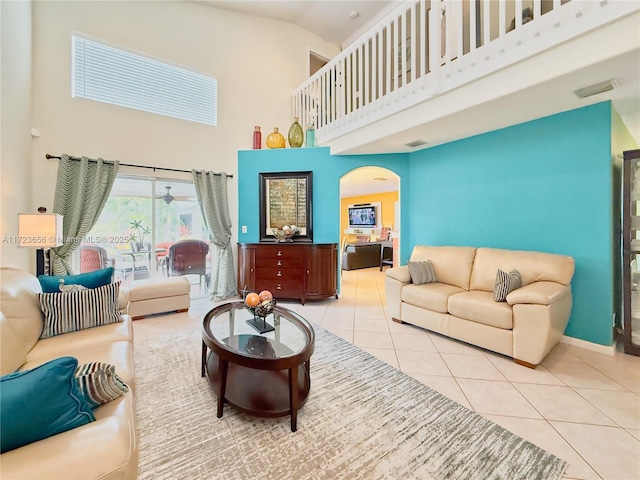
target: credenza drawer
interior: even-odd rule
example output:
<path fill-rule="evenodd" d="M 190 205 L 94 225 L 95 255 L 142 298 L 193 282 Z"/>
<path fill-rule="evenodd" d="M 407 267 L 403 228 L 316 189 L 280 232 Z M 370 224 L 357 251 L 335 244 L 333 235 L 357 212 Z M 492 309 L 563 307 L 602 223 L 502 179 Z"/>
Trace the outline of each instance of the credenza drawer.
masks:
<path fill-rule="evenodd" d="M 256 258 L 256 268 L 260 269 L 265 268 L 293 268 L 300 269 L 304 268 L 305 263 L 302 257 L 298 258 L 278 257 L 269 257 L 265 258 Z"/>
<path fill-rule="evenodd" d="M 274 247 L 257 249 L 255 254 L 256 260 L 269 259 L 299 259 L 301 262 L 304 258 L 304 250 L 297 248 L 290 248 L 284 247 Z"/>
<path fill-rule="evenodd" d="M 304 278 L 304 271 L 301 269 L 294 269 L 272 268 L 256 268 L 256 279 L 265 279 L 274 280 L 285 279 L 294 281 L 299 282 L 303 282 Z"/>
<path fill-rule="evenodd" d="M 260 279 L 256 279 L 256 291 L 270 290 L 275 297 L 297 297 L 303 294 L 304 288 L 302 281 L 287 279 Z"/>

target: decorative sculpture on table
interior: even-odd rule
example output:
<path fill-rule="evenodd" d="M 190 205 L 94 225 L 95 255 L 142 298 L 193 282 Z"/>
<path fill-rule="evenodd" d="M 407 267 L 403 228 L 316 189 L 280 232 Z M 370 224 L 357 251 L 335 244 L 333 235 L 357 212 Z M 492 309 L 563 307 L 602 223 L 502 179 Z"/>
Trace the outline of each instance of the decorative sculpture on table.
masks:
<path fill-rule="evenodd" d="M 288 242 L 293 242 L 293 237 L 298 234 L 299 234 L 300 230 L 294 225 L 289 226 L 285 224 L 281 230 L 275 229 L 271 229 L 276 239 L 276 243 L 281 242 L 279 243 Z"/>
<path fill-rule="evenodd" d="M 269 290 L 262 290 L 259 294 L 251 291 L 246 287 L 241 291 L 246 308 L 253 314 L 254 318 L 246 321 L 246 322 L 261 334 L 276 330 L 274 327 L 266 322 L 266 317 L 273 312 L 276 302 L 272 294 Z"/>

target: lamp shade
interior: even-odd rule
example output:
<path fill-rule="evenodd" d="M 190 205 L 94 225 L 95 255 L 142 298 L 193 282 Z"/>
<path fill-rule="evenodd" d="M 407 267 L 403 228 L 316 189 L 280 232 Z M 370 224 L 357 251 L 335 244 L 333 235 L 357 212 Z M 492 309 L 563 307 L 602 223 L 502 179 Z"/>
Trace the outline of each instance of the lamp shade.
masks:
<path fill-rule="evenodd" d="M 18 246 L 23 247 L 46 248 L 59 246 L 63 244 L 63 216 L 58 214 L 18 214 Z"/>

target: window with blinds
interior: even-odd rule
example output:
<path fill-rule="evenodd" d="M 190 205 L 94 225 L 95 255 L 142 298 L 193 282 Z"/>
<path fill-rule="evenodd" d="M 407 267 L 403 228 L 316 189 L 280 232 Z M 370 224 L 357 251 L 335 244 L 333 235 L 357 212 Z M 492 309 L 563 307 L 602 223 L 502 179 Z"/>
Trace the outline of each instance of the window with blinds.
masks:
<path fill-rule="evenodd" d="M 72 39 L 72 97 L 84 98 L 215 126 L 217 125 L 217 79 L 165 62 L 74 35 Z"/>

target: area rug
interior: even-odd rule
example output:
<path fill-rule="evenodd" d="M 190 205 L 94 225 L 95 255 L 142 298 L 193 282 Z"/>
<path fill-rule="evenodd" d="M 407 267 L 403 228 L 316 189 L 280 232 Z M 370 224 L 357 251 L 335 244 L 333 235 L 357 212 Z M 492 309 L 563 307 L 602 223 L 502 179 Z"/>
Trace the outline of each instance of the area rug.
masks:
<path fill-rule="evenodd" d="M 278 479 L 435 479 L 507 479 L 548 480 L 560 478 L 566 466 L 565 462 L 444 396 L 325 330 L 316 327 L 316 348 L 311 360 L 311 391 L 307 402 L 298 415 L 298 432 L 291 433 L 289 417 L 270 419 L 248 416 L 225 404 L 223 418 L 216 418 L 216 397 L 208 381 L 200 376 L 201 333 L 195 326 L 190 330 L 139 341 L 135 347 L 135 360 L 140 479 Z"/>

